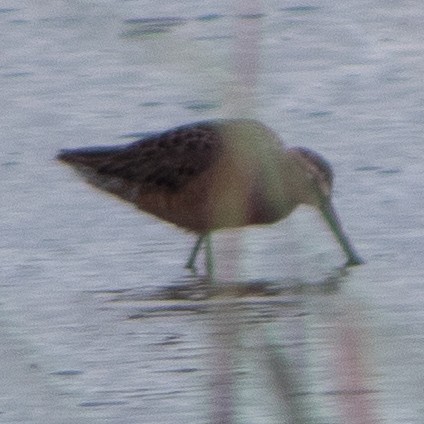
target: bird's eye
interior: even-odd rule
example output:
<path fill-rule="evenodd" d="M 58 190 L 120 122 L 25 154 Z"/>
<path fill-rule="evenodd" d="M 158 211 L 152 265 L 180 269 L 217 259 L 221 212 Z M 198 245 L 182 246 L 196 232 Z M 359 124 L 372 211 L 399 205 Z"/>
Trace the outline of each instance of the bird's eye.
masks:
<path fill-rule="evenodd" d="M 329 197 L 330 197 L 332 189 L 331 185 L 326 181 L 320 181 L 319 184 L 319 188 L 321 192 L 322 192 L 324 196 Z"/>

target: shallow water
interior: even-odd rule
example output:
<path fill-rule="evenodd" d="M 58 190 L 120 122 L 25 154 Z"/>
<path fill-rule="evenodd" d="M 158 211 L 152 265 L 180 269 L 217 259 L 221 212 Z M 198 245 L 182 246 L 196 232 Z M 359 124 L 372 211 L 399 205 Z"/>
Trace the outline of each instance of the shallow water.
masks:
<path fill-rule="evenodd" d="M 422 423 L 424 418 L 423 245 L 424 238 L 423 113 L 423 9 L 420 2 L 370 1 L 264 2 L 263 9 L 195 1 L 165 2 L 127 1 L 32 2 L 4 1 L 0 9 L 1 148 L 0 153 L 0 250 L 1 266 L 0 289 L 0 421 L 6 423 L 135 423 L 224 422 L 261 423 L 299 422 L 326 423 Z M 91 189 L 52 160 L 58 148 L 123 143 L 139 135 L 192 121 L 245 113 L 249 111 L 282 135 L 288 145 L 303 145 L 319 151 L 333 164 L 336 176 L 335 203 L 345 228 L 367 264 L 345 271 L 338 269 L 345 260 L 315 213 L 303 208 L 276 226 L 215 235 L 221 285 L 211 299 L 200 283 L 182 268 L 194 238 Z M 234 98 L 235 76 L 258 79 L 244 110 Z M 252 39 L 244 56 L 239 52 L 247 47 L 236 38 L 241 32 Z M 250 74 L 239 64 L 253 65 Z"/>

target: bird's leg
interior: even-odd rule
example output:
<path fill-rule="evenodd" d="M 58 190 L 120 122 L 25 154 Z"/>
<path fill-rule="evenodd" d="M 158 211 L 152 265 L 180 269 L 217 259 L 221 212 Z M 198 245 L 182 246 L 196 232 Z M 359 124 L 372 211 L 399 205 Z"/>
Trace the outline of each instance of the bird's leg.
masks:
<path fill-rule="evenodd" d="M 194 270 L 195 266 L 194 265 L 198 252 L 203 242 L 205 236 L 204 235 L 200 235 L 197 240 L 192 250 L 189 258 L 185 266 L 185 267 L 189 269 Z"/>
<path fill-rule="evenodd" d="M 214 279 L 214 265 L 211 240 L 211 235 L 209 232 L 205 237 L 205 242 L 206 250 L 205 255 L 206 253 L 206 267 L 208 276 L 211 281 L 215 280 Z"/>

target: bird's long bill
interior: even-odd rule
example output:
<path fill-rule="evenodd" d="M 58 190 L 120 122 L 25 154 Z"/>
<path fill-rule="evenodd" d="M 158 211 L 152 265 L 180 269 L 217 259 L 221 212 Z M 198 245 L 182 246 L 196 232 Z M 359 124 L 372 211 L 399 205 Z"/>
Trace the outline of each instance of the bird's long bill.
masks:
<path fill-rule="evenodd" d="M 337 214 L 330 200 L 327 200 L 322 203 L 321 209 L 321 213 L 330 227 L 335 237 L 340 244 L 348 259 L 346 266 L 351 266 L 358 265 L 364 263 L 364 262 L 359 256 L 351 244 L 347 236 L 344 232 Z"/>

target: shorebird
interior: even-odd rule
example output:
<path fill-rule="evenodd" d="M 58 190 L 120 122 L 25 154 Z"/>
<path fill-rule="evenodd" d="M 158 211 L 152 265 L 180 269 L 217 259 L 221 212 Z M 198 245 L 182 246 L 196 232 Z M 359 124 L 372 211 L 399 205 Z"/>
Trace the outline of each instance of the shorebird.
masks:
<path fill-rule="evenodd" d="M 330 164 L 316 152 L 302 147 L 286 148 L 276 133 L 258 121 L 246 119 L 223 119 L 200 122 L 181 126 L 120 146 L 65 149 L 59 152 L 57 159 L 71 166 L 92 185 L 133 204 L 143 211 L 197 234 L 198 238 L 185 266 L 194 270 L 195 261 L 202 244 L 206 245 L 206 264 L 209 275 L 213 273 L 213 266 L 210 235 L 215 230 L 273 223 L 286 217 L 300 204 L 312 205 L 321 213 L 347 257 L 346 267 L 363 263 L 344 232 L 331 200 L 333 174 Z"/>

